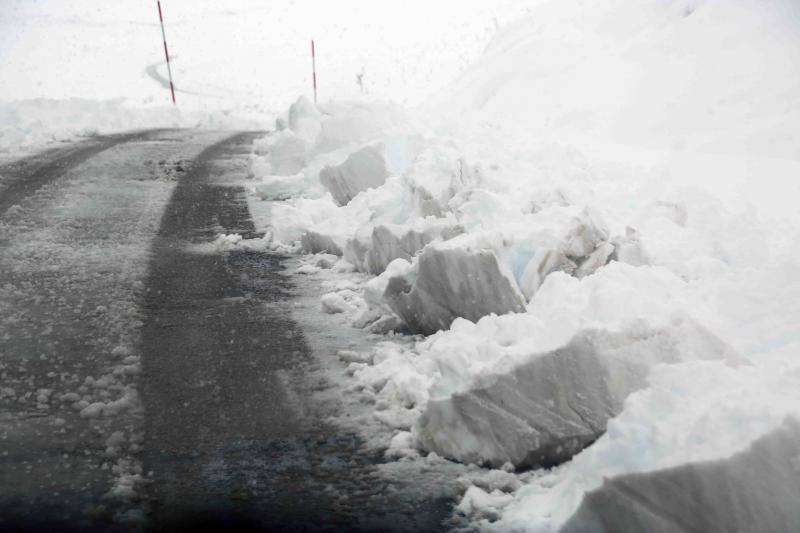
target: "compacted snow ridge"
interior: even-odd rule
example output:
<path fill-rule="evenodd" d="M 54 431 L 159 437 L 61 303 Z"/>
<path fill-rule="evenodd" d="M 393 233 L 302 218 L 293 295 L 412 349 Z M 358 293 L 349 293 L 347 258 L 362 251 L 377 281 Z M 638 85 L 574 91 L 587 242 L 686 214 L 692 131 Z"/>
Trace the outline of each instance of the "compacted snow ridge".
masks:
<path fill-rule="evenodd" d="M 797 451 L 790 441 L 800 415 L 800 281 L 800 213 L 785 194 L 799 195 L 800 69 L 790 50 L 800 45 L 800 12 L 790 0 L 711 2 L 623 0 L 598 4 L 546 0 L 528 3 L 529 13 L 499 29 L 485 51 L 452 84 L 410 111 L 385 102 L 313 103 L 302 97 L 276 121 L 276 131 L 254 144 L 250 204 L 271 248 L 300 255 L 296 273 L 322 285 L 317 306 L 322 317 L 374 337 L 373 341 L 321 354 L 334 359 L 346 400 L 363 408 L 356 425 L 393 465 L 436 462 L 463 466 L 454 526 L 502 531 L 613 531 L 615 526 L 655 530 L 701 523 L 714 530 L 748 529 L 754 524 L 797 524 L 789 499 L 797 483 Z M 608 509 L 639 505 L 641 522 L 626 522 Z M 738 500 L 748 510 L 715 522 L 701 516 L 720 516 Z M 691 506 L 671 498 L 678 485 L 694 494 Z M 713 489 L 711 479 L 744 485 Z M 794 465 L 788 474 L 772 476 L 781 466 Z"/>

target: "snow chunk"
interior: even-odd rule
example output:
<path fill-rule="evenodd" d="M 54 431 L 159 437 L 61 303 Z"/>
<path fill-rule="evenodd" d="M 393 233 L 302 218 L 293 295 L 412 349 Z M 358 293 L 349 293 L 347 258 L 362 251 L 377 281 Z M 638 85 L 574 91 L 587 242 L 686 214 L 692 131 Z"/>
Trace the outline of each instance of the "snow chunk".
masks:
<path fill-rule="evenodd" d="M 376 275 L 383 273 L 389 264 L 396 259 L 403 259 L 409 261 L 428 244 L 437 240 L 447 240 L 463 232 L 463 228 L 451 222 L 440 219 L 435 219 L 422 227 L 409 229 L 404 226 L 385 224 L 377 225 L 373 229 L 368 243 L 363 243 L 357 238 L 349 240 L 345 251 L 345 257 L 361 271 Z"/>
<path fill-rule="evenodd" d="M 681 320 L 666 328 L 653 329 L 638 321 L 631 323 L 618 332 L 603 330 L 583 330 L 565 346 L 549 352 L 531 355 L 529 360 L 504 373 L 486 376 L 473 389 L 429 402 L 418 426 L 419 440 L 423 448 L 460 461 L 500 466 L 507 462 L 519 467 L 548 467 L 564 462 L 604 433 L 608 420 L 620 413 L 625 399 L 631 393 L 644 387 L 649 369 L 659 363 L 674 363 L 694 359 L 718 359 L 734 362 L 741 361 L 733 350 L 704 328 L 690 320 Z"/>
<path fill-rule="evenodd" d="M 331 254 L 337 256 L 343 255 L 341 247 L 329 235 L 325 235 L 315 231 L 308 231 L 301 236 L 301 249 L 304 253 L 313 254 Z"/>
<path fill-rule="evenodd" d="M 125 411 L 134 410 L 139 406 L 139 402 L 138 395 L 135 389 L 131 388 L 124 389 L 123 396 L 116 400 L 105 402 L 96 402 L 83 406 L 80 411 L 81 418 L 97 418 L 103 416 L 108 417 L 117 415 Z"/>
<path fill-rule="evenodd" d="M 203 254 L 214 254 L 230 252 L 235 250 L 256 251 L 263 251 L 269 249 L 271 244 L 271 238 L 269 235 L 259 238 L 246 239 L 236 232 L 232 234 L 218 234 L 213 241 L 201 243 L 194 243 L 187 245 L 187 250 L 192 253 Z"/>
<path fill-rule="evenodd" d="M 606 480 L 600 488 L 586 494 L 581 506 L 560 531 L 564 533 L 631 531 L 650 531 L 683 530 L 685 524 L 691 524 L 693 531 L 789 531 L 800 522 L 800 471 L 790 465 L 800 457 L 800 419 L 789 416 L 780 427 L 757 440 L 748 449 L 723 460 L 692 463 L 643 474 L 629 474 Z"/>
<path fill-rule="evenodd" d="M 331 193 L 337 204 L 341 206 L 349 203 L 359 192 L 382 185 L 389 175 L 382 153 L 382 147 L 367 146 L 351 154 L 340 166 L 327 166 L 320 171 L 319 180 Z"/>
<path fill-rule="evenodd" d="M 334 292 L 332 293 L 327 293 L 321 297 L 321 302 L 322 308 L 325 313 L 332 314 L 343 313 L 348 311 L 352 308 L 339 293 Z"/>
<path fill-rule="evenodd" d="M 386 287 L 384 298 L 393 311 L 415 332 L 429 334 L 448 328 L 455 319 L 461 317 L 474 322 L 486 315 L 525 311 L 524 300 L 515 283 L 511 274 L 500 264 L 494 251 L 485 249 L 472 250 L 458 247 L 442 247 L 434 244 L 425 248 L 418 258 L 415 269 L 406 275 L 391 278 Z"/>
<path fill-rule="evenodd" d="M 772 354 L 763 353 L 749 365 L 734 367 L 719 361 L 691 361 L 679 364 L 655 366 L 648 378 L 648 387 L 631 395 L 626 402 L 622 413 L 609 422 L 607 432 L 595 443 L 561 467 L 530 480 L 530 484 L 519 490 L 504 511 L 501 521 L 491 526 L 495 531 L 558 531 L 578 509 L 585 494 L 602 487 L 605 480 L 630 474 L 652 473 L 686 465 L 704 463 L 709 466 L 722 464 L 786 423 L 787 416 L 800 421 L 800 368 L 796 357 L 798 344 L 794 343 Z M 796 462 L 757 444 L 753 451 L 764 451 L 763 472 L 752 468 L 744 490 L 757 488 L 768 498 L 772 498 L 772 481 L 762 477 L 773 470 L 767 462 L 778 460 L 784 470 L 794 470 Z M 742 495 L 732 484 L 714 482 L 720 478 L 711 474 L 711 481 L 703 486 L 721 497 Z M 716 498 L 713 494 L 696 494 L 703 503 Z M 683 476 L 689 493 L 694 490 L 688 476 Z M 733 528 L 719 531 L 749 530 Z M 783 483 L 782 477 L 772 478 Z"/>
<path fill-rule="evenodd" d="M 313 262 L 314 266 L 324 269 L 331 269 L 341 260 L 338 256 L 334 254 L 324 253 L 319 253 L 314 257 Z"/>
<path fill-rule="evenodd" d="M 298 267 L 295 271 L 295 273 L 305 275 L 311 275 L 319 273 L 321 270 L 321 268 L 310 264 L 305 264 Z"/>

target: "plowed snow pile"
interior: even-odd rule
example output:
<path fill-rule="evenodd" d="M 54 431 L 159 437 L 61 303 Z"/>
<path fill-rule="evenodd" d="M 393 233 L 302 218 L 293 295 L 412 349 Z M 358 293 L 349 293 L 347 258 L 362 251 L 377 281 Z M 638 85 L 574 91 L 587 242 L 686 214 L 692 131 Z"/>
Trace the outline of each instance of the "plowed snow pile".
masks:
<path fill-rule="evenodd" d="M 602 515 L 600 500 L 624 505 L 631 486 L 656 506 L 637 513 L 639 530 L 677 529 L 682 506 L 664 496 L 684 491 L 707 506 L 687 505 L 712 530 L 747 529 L 753 522 L 799 526 L 790 499 L 800 482 L 797 446 L 790 445 L 800 416 L 800 209 L 800 60 L 800 6 L 794 1 L 624 0 L 588 3 L 575 0 L 532 1 L 529 15 L 499 30 L 482 57 L 425 106 L 409 112 L 387 103 L 313 104 L 302 97 L 278 124 L 279 131 L 258 143 L 253 158 L 254 198 L 265 201 L 272 247 L 309 254 L 308 275 L 322 268 L 369 274 L 368 281 L 321 297 L 325 312 L 346 314 L 355 326 L 389 334 L 371 353 L 341 355 L 352 378 L 351 395 L 375 406 L 374 420 L 387 427 L 387 455 L 408 459 L 429 453 L 502 470 L 468 489 L 458 509 L 463 518 L 487 529 L 555 531 L 568 522 L 573 531 L 613 529 L 616 518 Z M 759 490 L 730 485 L 707 490 L 709 479 L 746 480 Z M 732 500 L 746 503 L 749 515 L 738 518 L 723 512 Z M 726 515 L 725 522 L 707 524 L 708 517 Z M 518 482 L 505 479 L 516 469 Z"/>

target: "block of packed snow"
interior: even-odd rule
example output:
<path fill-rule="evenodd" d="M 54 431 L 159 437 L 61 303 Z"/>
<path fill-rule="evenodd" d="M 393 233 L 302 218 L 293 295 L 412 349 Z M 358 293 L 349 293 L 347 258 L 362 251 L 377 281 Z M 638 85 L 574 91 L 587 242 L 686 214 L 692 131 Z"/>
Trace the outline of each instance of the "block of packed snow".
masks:
<path fill-rule="evenodd" d="M 391 261 L 398 258 L 402 258 L 410 261 L 416 253 L 435 238 L 435 232 L 420 232 L 412 230 L 404 233 L 399 236 L 387 226 L 380 225 L 373 228 L 372 239 L 372 247 L 366 254 L 366 261 L 367 271 L 376 274 L 382 272 Z"/>
<path fill-rule="evenodd" d="M 344 259 L 354 266 L 359 272 L 368 272 L 368 268 L 366 260 L 367 253 L 369 252 L 371 244 L 371 239 L 358 235 L 363 231 L 358 231 L 354 237 L 349 239 L 346 244 L 343 255 Z"/>
<path fill-rule="evenodd" d="M 413 267 L 409 261 L 402 259 L 397 259 L 388 265 L 384 272 L 368 281 L 364 287 L 363 297 L 367 308 L 352 324 L 356 327 L 364 328 L 376 333 L 405 330 L 405 326 L 400 318 L 396 316 L 383 297 L 389 282 L 393 277 L 404 277 L 410 274 Z"/>
<path fill-rule="evenodd" d="M 429 400 L 417 428 L 420 445 L 425 449 L 462 462 L 500 466 L 508 462 L 518 467 L 549 467 L 566 461 L 604 433 L 607 422 L 621 411 L 624 400 L 631 393 L 644 387 L 649 370 L 656 364 L 698 359 L 719 359 L 734 362 L 741 361 L 733 350 L 707 330 L 691 320 L 684 319 L 662 328 L 651 328 L 640 322 L 631 323 L 620 331 L 584 330 L 563 347 L 546 353 L 534 354 L 506 372 L 481 377 L 472 389 Z"/>
<path fill-rule="evenodd" d="M 350 309 L 351 307 L 339 293 L 333 292 L 332 293 L 328 293 L 322 296 L 320 300 L 322 309 L 325 313 L 330 314 L 344 313 Z"/>
<path fill-rule="evenodd" d="M 382 185 L 389 176 L 380 148 L 372 146 L 367 146 L 351 154 L 340 166 L 326 166 L 320 173 L 319 178 L 324 187 L 329 191 L 338 205 L 342 206 L 348 204 L 359 192 Z"/>
<path fill-rule="evenodd" d="M 301 249 L 303 253 L 312 254 L 318 254 L 323 253 L 332 254 L 338 256 L 342 256 L 342 249 L 330 236 L 322 234 L 318 232 L 309 230 L 304 233 L 301 237 Z"/>
<path fill-rule="evenodd" d="M 399 235 L 387 226 L 380 225 L 374 228 L 372 235 L 372 246 L 366 255 L 367 271 L 376 274 L 383 272 L 388 264 L 399 258 L 410 260 L 428 244 L 438 239 L 445 240 L 449 239 L 463 231 L 460 227 L 439 225 L 431 226 L 422 231 L 413 230 L 407 231 Z"/>
<path fill-rule="evenodd" d="M 585 494 L 581 505 L 560 531 L 564 533 L 596 533 L 626 531 L 668 532 L 675 531 L 699 531 L 711 533 L 723 533 L 735 531 L 796 531 L 800 525 L 800 445 L 800 420 L 789 416 L 781 426 L 752 443 L 749 448 L 730 457 L 719 460 L 688 463 L 680 466 L 644 473 L 629 474 L 606 479 L 600 488 Z"/>
<path fill-rule="evenodd" d="M 489 314 L 501 314 L 524 311 L 524 298 L 517 287 L 512 275 L 498 260 L 494 250 L 439 246 L 434 244 L 426 247 L 418 257 L 416 267 L 408 275 L 391 278 L 386 287 L 384 298 L 393 311 L 416 333 L 430 334 L 449 327 L 453 320 L 460 317 L 475 321 Z"/>
<path fill-rule="evenodd" d="M 374 227 L 367 243 L 363 242 L 357 237 L 348 241 L 345 251 L 345 257 L 361 271 L 376 275 L 381 274 L 391 262 L 397 259 L 404 259 L 409 261 L 428 244 L 437 240 L 447 240 L 464 232 L 462 227 L 449 223 L 433 223 L 423 228 L 409 228 L 400 226 L 380 225 Z"/>

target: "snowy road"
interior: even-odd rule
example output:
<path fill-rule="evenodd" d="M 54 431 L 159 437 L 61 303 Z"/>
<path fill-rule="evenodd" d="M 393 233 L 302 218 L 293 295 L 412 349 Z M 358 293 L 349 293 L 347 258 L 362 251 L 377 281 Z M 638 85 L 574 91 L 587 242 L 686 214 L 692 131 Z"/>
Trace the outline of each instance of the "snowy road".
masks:
<path fill-rule="evenodd" d="M 256 237 L 241 185 L 247 167 L 245 155 L 255 134 L 172 130 L 143 132 L 93 139 L 2 168 L 5 184 L 0 197 L 0 529 L 58 526 L 69 529 L 126 529 L 143 523 L 156 530 L 210 523 L 247 525 L 262 528 L 406 530 L 436 529 L 447 512 L 447 505 L 411 498 L 398 505 L 374 466 L 380 459 L 363 451 L 356 437 L 338 432 L 323 422 L 325 408 L 311 400 L 315 384 L 307 378 L 315 364 L 301 329 L 291 318 L 292 281 L 282 272 L 282 257 L 255 249 L 221 253 L 210 244 L 221 232 Z"/>

